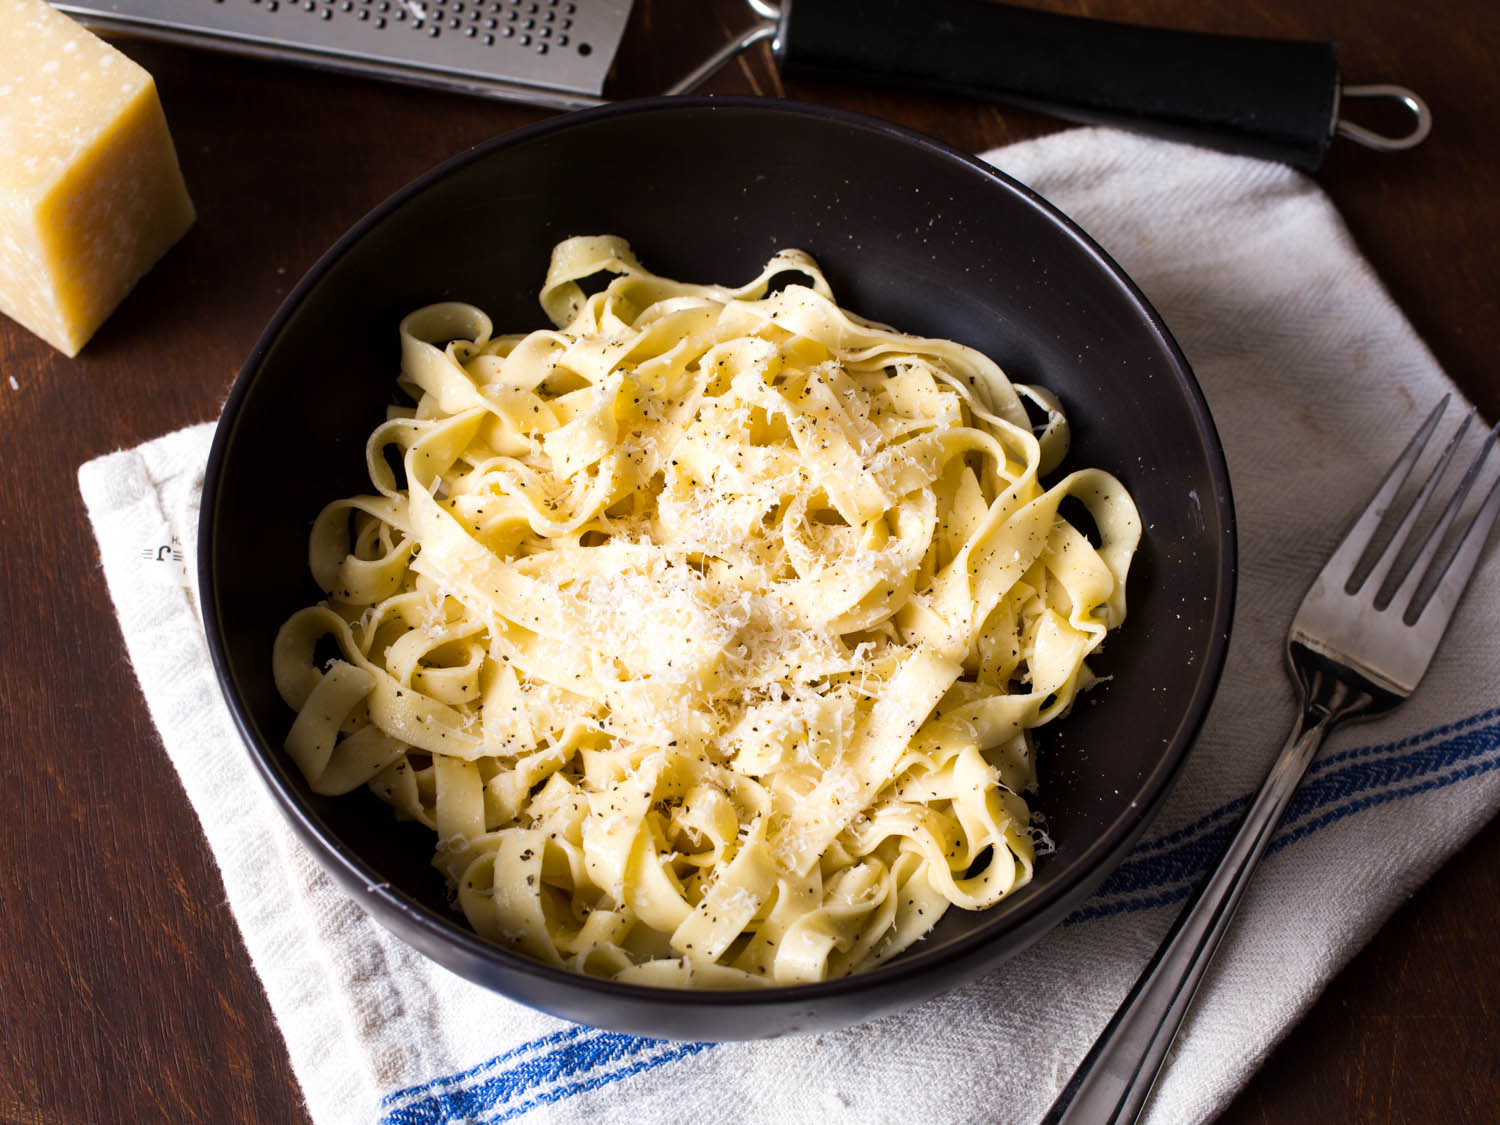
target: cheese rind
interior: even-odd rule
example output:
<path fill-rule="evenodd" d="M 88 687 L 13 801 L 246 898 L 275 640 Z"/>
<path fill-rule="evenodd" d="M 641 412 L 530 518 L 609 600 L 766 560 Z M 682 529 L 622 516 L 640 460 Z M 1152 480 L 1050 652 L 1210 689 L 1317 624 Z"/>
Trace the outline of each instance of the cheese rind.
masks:
<path fill-rule="evenodd" d="M 0 0 L 0 310 L 72 357 L 135 285 L 195 219 L 154 83 L 143 68 L 40 0 Z"/>

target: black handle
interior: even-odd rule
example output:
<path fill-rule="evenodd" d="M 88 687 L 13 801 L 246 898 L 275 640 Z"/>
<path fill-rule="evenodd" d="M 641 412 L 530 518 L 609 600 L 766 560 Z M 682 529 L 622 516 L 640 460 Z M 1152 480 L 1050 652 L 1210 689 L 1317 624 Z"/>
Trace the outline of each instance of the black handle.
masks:
<path fill-rule="evenodd" d="M 1332 138 L 1339 77 L 1332 44 L 1216 35 L 1137 26 L 1025 9 L 981 0 L 783 0 L 778 52 L 781 67 L 788 75 L 841 79 L 857 76 L 887 83 L 1016 104 L 1073 120 L 1113 125 L 1315 170 Z"/>

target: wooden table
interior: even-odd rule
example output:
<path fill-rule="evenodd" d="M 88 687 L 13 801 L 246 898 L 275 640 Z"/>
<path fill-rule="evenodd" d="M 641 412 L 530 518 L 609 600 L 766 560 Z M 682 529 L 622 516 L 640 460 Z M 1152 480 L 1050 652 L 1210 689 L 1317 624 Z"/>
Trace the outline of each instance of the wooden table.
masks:
<path fill-rule="evenodd" d="M 214 865 L 150 720 L 125 656 L 74 480 L 82 461 L 215 415 L 240 362 L 293 281 L 350 223 L 413 176 L 468 145 L 544 115 L 537 111 L 167 47 L 132 44 L 125 49 L 155 73 L 199 215 L 197 226 L 140 285 L 77 360 L 68 360 L 0 318 L 0 429 L 11 476 L 0 503 L 5 550 L 0 554 L 5 798 L 0 843 L 0 1122 L 305 1121 L 283 1044 L 225 903 Z M 1346 80 L 1404 82 L 1431 100 L 1437 128 L 1420 150 L 1394 156 L 1338 144 L 1319 176 L 1378 273 L 1448 372 L 1492 420 L 1500 413 L 1500 283 L 1495 247 L 1500 244 L 1500 147 L 1493 134 L 1500 28 L 1490 0 L 1451 0 L 1436 10 L 1395 0 L 1275 0 L 1222 7 L 1175 0 L 1039 0 L 1039 7 L 1215 31 L 1337 40 Z M 1500 1050 L 1493 1013 L 1500 1010 L 1500 824 L 1491 825 L 1403 908 L 1339 976 L 1227 1112 L 1226 1122 L 1491 1121 L 1500 1101 Z M 710 81 L 711 91 L 783 94 L 879 114 L 976 152 L 1060 127 L 1041 116 L 949 99 L 778 81 L 763 50 Z M 619 79 L 629 92 L 649 92 L 687 69 L 695 43 L 745 22 L 738 0 L 639 0 Z"/>

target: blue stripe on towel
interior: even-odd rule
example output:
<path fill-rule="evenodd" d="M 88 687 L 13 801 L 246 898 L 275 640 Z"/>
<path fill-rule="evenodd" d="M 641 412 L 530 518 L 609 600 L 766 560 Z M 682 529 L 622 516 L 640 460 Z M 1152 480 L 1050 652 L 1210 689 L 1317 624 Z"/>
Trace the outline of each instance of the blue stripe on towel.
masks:
<path fill-rule="evenodd" d="M 1314 763 L 1313 771 L 1317 772 L 1351 759 L 1362 758 L 1397 750 L 1443 737 L 1500 718 L 1500 706 L 1460 720 L 1388 743 L 1354 748 L 1322 756 Z"/>
<path fill-rule="evenodd" d="M 1451 774 L 1426 780 L 1402 789 L 1369 794 L 1279 836 L 1270 846 L 1270 851 L 1275 851 L 1352 814 L 1395 800 L 1436 790 L 1500 768 L 1500 757 L 1469 764 Z"/>
<path fill-rule="evenodd" d="M 1283 822 L 1267 851 L 1275 852 L 1360 810 L 1444 787 L 1500 767 L 1500 759 L 1478 761 L 1500 748 L 1500 708 L 1397 742 L 1345 751 L 1319 763 L 1294 796 Z M 1089 903 L 1065 919 L 1067 925 L 1100 917 L 1158 907 L 1185 900 L 1203 873 L 1223 850 L 1250 798 L 1241 796 L 1186 827 L 1138 848 L 1106 879 Z"/>
<path fill-rule="evenodd" d="M 382 1101 L 383 1125 L 429 1125 L 483 1120 L 498 1125 L 540 1106 L 552 1104 L 700 1052 L 714 1044 L 674 1042 L 571 1027 L 521 1045 L 472 1068 L 392 1093 Z M 1500 767 L 1500 707 L 1400 740 L 1341 751 L 1318 760 L 1295 797 L 1269 850 L 1275 852 L 1363 810 L 1443 788 Z M 1185 900 L 1202 874 L 1222 850 L 1250 799 L 1247 795 L 1228 802 L 1184 827 L 1141 844 L 1108 878 L 1088 904 L 1068 917 L 1064 924 L 1177 904 Z"/>
<path fill-rule="evenodd" d="M 508 1106 L 497 1116 L 485 1119 L 487 1125 L 509 1121 L 539 1105 L 548 1104 L 600 1087 L 715 1046 L 712 1042 L 685 1042 L 671 1044 L 668 1050 L 650 1057 L 639 1059 L 620 1070 L 594 1076 L 577 1081 L 568 1086 L 550 1089 L 527 1100 Z"/>
<path fill-rule="evenodd" d="M 1314 779 L 1348 761 L 1364 759 L 1386 754 L 1420 744 L 1500 718 L 1500 707 L 1396 741 L 1353 748 L 1320 756 L 1311 766 L 1308 777 Z M 1228 821 L 1237 824 L 1240 817 L 1248 807 L 1251 798 L 1247 795 L 1228 802 L 1191 823 L 1162 836 L 1141 842 L 1132 853 L 1129 862 L 1140 861 L 1150 854 L 1172 848 Z M 1221 831 L 1214 837 L 1222 843 L 1227 840 L 1227 832 Z"/>
<path fill-rule="evenodd" d="M 386 1110 L 381 1120 L 388 1125 L 437 1125 L 443 1121 L 473 1121 L 483 1114 L 499 1113 L 492 1120 L 505 1121 L 537 1105 L 551 1102 L 603 1085 L 705 1048 L 709 1043 L 677 1043 L 610 1032 L 591 1033 L 581 1026 L 526 1044 L 459 1075 L 450 1076 L 400 1092 L 385 1099 L 386 1107 L 417 1092 L 426 1096 Z M 510 1060 L 508 1067 L 496 1065 Z"/>
<path fill-rule="evenodd" d="M 1483 755 L 1500 745 L 1500 720 L 1485 725 L 1473 726 L 1438 742 L 1429 743 L 1401 755 L 1377 758 L 1361 757 L 1344 766 L 1327 770 L 1305 781 L 1292 800 L 1286 819 L 1288 824 L 1294 824 L 1314 811 L 1342 802 L 1356 795 L 1410 782 L 1416 778 L 1432 774 Z"/>
<path fill-rule="evenodd" d="M 560 1043 L 564 1043 L 590 1032 L 590 1028 L 579 1025 L 573 1025 L 559 1031 L 528 1042 L 492 1058 L 474 1067 L 442 1077 L 426 1083 L 393 1092 L 382 1099 L 381 1106 L 386 1109 L 415 1095 L 432 1091 L 462 1082 L 524 1054 Z"/>

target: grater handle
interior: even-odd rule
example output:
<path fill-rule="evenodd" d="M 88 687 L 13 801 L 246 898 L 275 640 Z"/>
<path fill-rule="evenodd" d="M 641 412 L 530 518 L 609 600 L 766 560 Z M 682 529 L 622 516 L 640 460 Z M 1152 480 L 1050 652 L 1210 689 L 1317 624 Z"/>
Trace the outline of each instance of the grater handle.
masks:
<path fill-rule="evenodd" d="M 1319 165 L 1334 133 L 1339 79 L 1333 44 L 1205 34 L 1095 20 L 976 0 L 784 0 L 778 38 L 778 61 L 786 75 L 847 80 L 851 77 L 1023 106 L 1076 121 L 1113 125 L 1237 153 L 1281 161 L 1311 170 Z"/>

